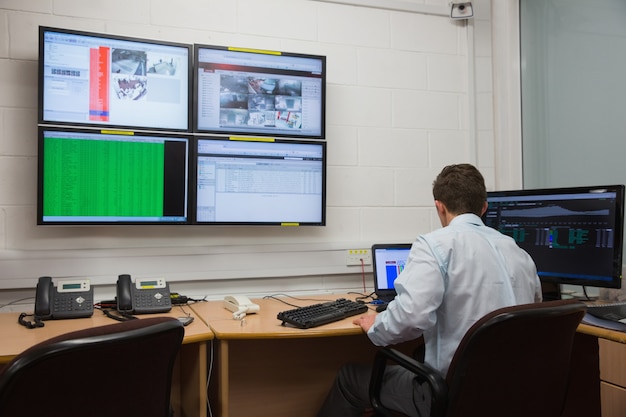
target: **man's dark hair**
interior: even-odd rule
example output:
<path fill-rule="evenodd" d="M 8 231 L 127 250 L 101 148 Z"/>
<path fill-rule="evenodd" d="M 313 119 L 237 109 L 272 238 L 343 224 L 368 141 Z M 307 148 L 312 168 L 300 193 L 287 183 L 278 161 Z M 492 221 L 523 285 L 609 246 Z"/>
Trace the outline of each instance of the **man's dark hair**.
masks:
<path fill-rule="evenodd" d="M 487 194 L 483 176 L 472 164 L 455 164 L 444 167 L 433 183 L 433 193 L 434 199 L 443 202 L 448 210 L 455 215 L 467 213 L 473 213 L 480 216 L 486 200 Z"/>

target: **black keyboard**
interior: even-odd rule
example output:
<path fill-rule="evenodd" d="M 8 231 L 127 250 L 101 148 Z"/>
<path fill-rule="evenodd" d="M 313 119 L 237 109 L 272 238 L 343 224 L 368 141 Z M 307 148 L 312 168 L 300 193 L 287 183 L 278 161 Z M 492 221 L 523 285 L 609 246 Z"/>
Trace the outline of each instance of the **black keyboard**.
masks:
<path fill-rule="evenodd" d="M 278 313 L 277 318 L 282 321 L 284 326 L 287 323 L 303 329 L 315 327 L 340 320 L 352 316 L 365 313 L 368 309 L 367 305 L 346 299 L 341 298 L 334 301 L 326 302 L 297 308 Z"/>
<path fill-rule="evenodd" d="M 587 305 L 587 312 L 601 319 L 610 320 L 623 323 L 626 318 L 626 302 L 615 302 L 617 303 L 603 304 L 597 305 L 591 304 Z"/>

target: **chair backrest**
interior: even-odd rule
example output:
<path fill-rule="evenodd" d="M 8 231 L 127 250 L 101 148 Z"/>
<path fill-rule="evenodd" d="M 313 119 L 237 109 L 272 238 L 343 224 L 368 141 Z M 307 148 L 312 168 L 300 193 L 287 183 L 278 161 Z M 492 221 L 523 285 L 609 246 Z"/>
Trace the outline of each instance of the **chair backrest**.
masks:
<path fill-rule="evenodd" d="M 16 357 L 0 373 L 0 416 L 23 417 L 42 416 L 85 417 L 109 417 L 140 416 L 165 417 L 170 415 L 170 396 L 173 368 L 184 334 L 183 326 L 177 319 L 166 317 L 152 317 L 134 320 L 67 333 L 33 346 Z"/>
<path fill-rule="evenodd" d="M 553 301 L 502 308 L 487 315 L 472 326 L 459 345 L 447 374 L 448 392 L 447 416 L 477 416 L 486 417 L 517 416 L 549 417 L 561 415 L 567 392 L 571 353 L 576 330 L 586 311 L 584 303 L 572 300 Z"/>

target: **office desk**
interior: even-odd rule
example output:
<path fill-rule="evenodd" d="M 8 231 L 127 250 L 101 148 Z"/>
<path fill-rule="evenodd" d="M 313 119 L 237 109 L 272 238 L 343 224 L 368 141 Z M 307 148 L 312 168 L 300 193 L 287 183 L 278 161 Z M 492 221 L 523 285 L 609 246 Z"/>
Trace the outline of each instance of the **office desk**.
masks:
<path fill-rule="evenodd" d="M 221 301 L 193 304 L 194 311 L 211 327 L 215 335 L 215 371 L 211 377 L 209 392 L 214 414 L 223 417 L 241 417 L 260 414 L 275 417 L 290 416 L 306 417 L 315 415 L 331 385 L 339 368 L 346 362 L 372 362 L 376 349 L 358 326 L 352 324 L 354 317 L 311 329 L 299 329 L 282 325 L 277 318 L 277 313 L 294 308 L 274 299 L 257 299 L 252 301 L 260 305 L 260 312 L 246 316 L 244 324 L 232 318 L 232 313 L 224 308 Z M 354 299 L 354 295 L 335 294 L 307 298 L 307 302 L 287 298 L 280 298 L 292 304 L 302 306 L 342 298 Z M 377 314 L 371 310 L 368 314 Z"/>
<path fill-rule="evenodd" d="M 185 327 L 185 336 L 178 357 L 172 381 L 172 404 L 176 416 L 189 417 L 207 417 L 205 384 L 207 379 L 207 341 L 213 339 L 213 334 L 201 319 L 196 318 L 191 324 Z M 64 320 L 53 320 L 45 321 L 45 327 L 30 329 L 18 324 L 19 313 L 0 313 L 0 333 L 3 337 L 0 343 L 0 369 L 21 352 L 40 342 L 61 334 L 86 328 L 116 323 L 115 321 L 103 315 L 100 311 L 96 310 L 91 318 Z M 173 317 L 184 316 L 183 312 L 176 305 L 171 312 L 157 315 L 168 315 Z M 191 312 L 190 308 L 186 306 L 184 311 Z M 32 320 L 32 316 L 27 319 Z"/>
<path fill-rule="evenodd" d="M 600 386 L 600 401 L 602 413 L 602 417 L 623 417 L 626 413 L 626 333 L 585 324 L 581 324 L 578 329 L 579 333 L 587 335 L 596 339 L 598 348 L 598 362 Z"/>
<path fill-rule="evenodd" d="M 246 317 L 244 326 L 238 321 L 232 319 L 232 313 L 224 309 L 221 301 L 196 304 L 193 309 L 211 328 L 215 335 L 215 360 L 209 392 L 214 414 L 223 417 L 239 417 L 259 414 L 277 416 L 314 416 L 332 383 L 340 366 L 349 361 L 371 363 L 376 349 L 358 327 L 352 324 L 352 318 L 311 329 L 302 330 L 283 326 L 276 317 L 279 312 L 293 308 L 275 300 L 252 300 L 261 306 L 260 312 Z M 626 333 L 581 324 L 576 335 L 572 357 L 572 372 L 570 376 L 570 390 L 563 417 L 623 417 L 626 409 L 626 375 L 623 371 L 626 367 Z M 296 301 L 288 298 L 284 299 L 292 304 L 305 305 L 353 295 L 337 294 L 313 297 L 317 301 Z M 400 347 L 410 353 L 417 343 Z"/>

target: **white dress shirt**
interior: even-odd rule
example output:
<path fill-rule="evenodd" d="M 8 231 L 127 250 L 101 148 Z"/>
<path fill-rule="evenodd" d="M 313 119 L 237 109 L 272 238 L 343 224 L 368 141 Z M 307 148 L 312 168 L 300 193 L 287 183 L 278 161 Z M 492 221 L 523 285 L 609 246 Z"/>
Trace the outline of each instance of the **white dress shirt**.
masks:
<path fill-rule="evenodd" d="M 412 340 L 424 335 L 426 346 L 425 362 L 446 375 L 451 360 L 464 334 L 474 323 L 488 313 L 502 307 L 541 301 L 541 288 L 535 265 L 530 256 L 516 244 L 513 239 L 485 225 L 479 217 L 473 214 L 463 214 L 454 218 L 448 226 L 418 237 L 413 245 L 405 268 L 395 281 L 397 295 L 385 311 L 379 314 L 367 335 L 375 345 L 384 346 Z"/>

